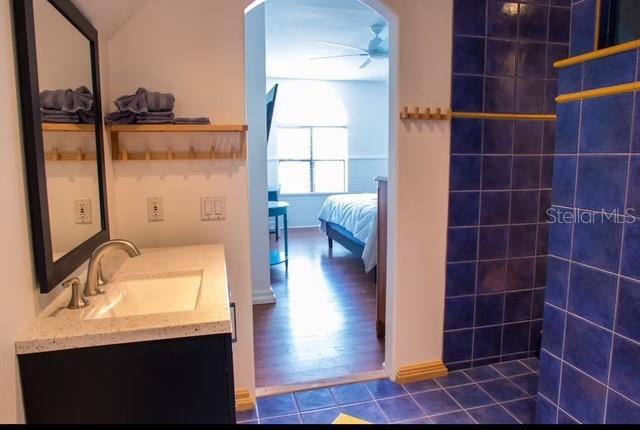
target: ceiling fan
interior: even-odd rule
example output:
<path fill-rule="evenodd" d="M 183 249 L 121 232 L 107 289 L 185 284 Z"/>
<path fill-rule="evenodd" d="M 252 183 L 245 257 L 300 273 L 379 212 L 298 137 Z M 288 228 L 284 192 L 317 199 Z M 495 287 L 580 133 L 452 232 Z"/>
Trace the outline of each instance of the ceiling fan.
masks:
<path fill-rule="evenodd" d="M 360 53 L 352 54 L 318 57 L 311 58 L 308 60 L 320 60 L 349 57 L 367 57 L 359 69 L 363 69 L 370 65 L 375 60 L 386 59 L 389 55 L 388 48 L 385 47 L 384 41 L 380 36 L 386 27 L 386 24 L 382 23 L 378 23 L 371 26 L 370 29 L 375 37 L 370 41 L 368 49 L 341 43 L 319 40 L 318 43 L 359 51 Z"/>

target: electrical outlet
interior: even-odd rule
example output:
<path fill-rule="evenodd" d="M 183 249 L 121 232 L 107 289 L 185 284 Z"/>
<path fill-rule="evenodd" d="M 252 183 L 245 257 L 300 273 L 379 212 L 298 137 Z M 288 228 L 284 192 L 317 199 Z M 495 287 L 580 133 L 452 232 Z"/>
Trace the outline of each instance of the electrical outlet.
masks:
<path fill-rule="evenodd" d="M 74 201 L 74 216 L 76 224 L 92 224 L 92 212 L 91 199 L 79 199 Z"/>
<path fill-rule="evenodd" d="M 217 197 L 201 197 L 201 219 L 204 221 L 224 221 L 226 217 L 225 199 L 222 195 Z"/>
<path fill-rule="evenodd" d="M 152 197 L 147 199 L 148 218 L 149 222 L 155 222 L 164 221 L 164 207 L 162 198 L 158 197 Z"/>

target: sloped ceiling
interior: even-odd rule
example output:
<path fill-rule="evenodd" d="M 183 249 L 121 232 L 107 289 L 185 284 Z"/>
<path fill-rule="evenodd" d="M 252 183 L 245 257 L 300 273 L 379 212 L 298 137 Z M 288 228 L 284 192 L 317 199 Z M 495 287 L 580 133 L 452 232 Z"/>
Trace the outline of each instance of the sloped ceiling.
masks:
<path fill-rule="evenodd" d="M 72 0 L 73 2 L 102 34 L 108 39 L 112 37 L 133 14 L 142 7 L 147 0 Z"/>

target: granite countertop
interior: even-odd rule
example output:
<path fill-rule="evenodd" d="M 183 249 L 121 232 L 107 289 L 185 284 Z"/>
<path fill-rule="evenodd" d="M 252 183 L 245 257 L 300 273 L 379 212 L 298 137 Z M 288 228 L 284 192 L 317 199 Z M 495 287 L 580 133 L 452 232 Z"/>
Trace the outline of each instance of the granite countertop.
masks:
<path fill-rule="evenodd" d="M 220 245 L 197 246 L 142 250 L 142 256 L 125 260 L 115 273 L 112 283 L 143 278 L 166 277 L 186 272 L 197 272 L 202 274 L 202 281 L 196 309 L 191 311 L 127 316 L 115 318 L 93 319 L 84 319 L 90 312 L 94 311 L 100 298 L 90 298 L 91 305 L 80 310 L 66 309 L 71 292 L 67 290 L 45 308 L 25 333 L 16 340 L 15 347 L 18 355 L 137 342 L 208 335 L 231 333 L 231 319 L 224 247 Z"/>

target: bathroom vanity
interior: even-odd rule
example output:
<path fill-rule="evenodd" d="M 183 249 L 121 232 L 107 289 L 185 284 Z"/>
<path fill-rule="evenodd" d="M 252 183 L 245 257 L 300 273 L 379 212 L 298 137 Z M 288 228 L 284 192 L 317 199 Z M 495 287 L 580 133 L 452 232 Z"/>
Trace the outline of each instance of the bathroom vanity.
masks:
<path fill-rule="evenodd" d="M 125 260 L 105 286 L 106 293 L 90 298 L 89 306 L 76 310 L 66 309 L 70 294 L 63 294 L 42 312 L 30 328 L 16 341 L 27 423 L 235 423 L 235 409 L 232 354 L 232 322 L 223 245 L 212 245 L 161 249 L 143 250 L 142 255 Z"/>

